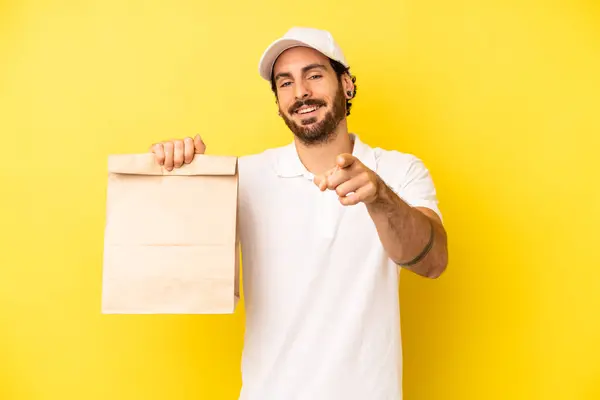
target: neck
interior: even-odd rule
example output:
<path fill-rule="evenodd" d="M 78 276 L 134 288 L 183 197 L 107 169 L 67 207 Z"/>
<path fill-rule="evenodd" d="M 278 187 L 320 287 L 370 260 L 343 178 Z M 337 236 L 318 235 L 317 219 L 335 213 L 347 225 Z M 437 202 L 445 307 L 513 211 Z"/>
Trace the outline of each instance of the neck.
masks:
<path fill-rule="evenodd" d="M 347 153 L 351 154 L 353 150 L 353 143 L 348 132 L 346 119 L 343 119 L 338 125 L 332 135 L 330 140 L 323 144 L 307 145 L 295 138 L 295 143 L 298 154 L 301 161 L 307 170 L 316 175 L 321 174 L 335 167 L 335 161 L 337 156 L 343 153 Z"/>

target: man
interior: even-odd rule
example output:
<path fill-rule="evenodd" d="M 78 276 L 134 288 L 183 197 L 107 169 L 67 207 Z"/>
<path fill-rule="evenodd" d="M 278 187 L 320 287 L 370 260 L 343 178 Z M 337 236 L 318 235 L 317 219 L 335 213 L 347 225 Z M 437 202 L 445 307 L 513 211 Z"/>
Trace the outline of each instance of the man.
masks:
<path fill-rule="evenodd" d="M 259 74 L 270 83 L 275 94 L 280 115 L 295 136 L 290 145 L 239 158 L 240 194 L 240 222 L 246 315 L 245 343 L 242 364 L 243 383 L 240 398 L 244 400 L 396 400 L 402 397 L 402 360 L 398 296 L 399 268 L 405 268 L 425 277 L 436 278 L 445 270 L 447 262 L 446 234 L 442 224 L 433 182 L 424 164 L 413 155 L 370 147 L 348 131 L 346 117 L 357 88 L 341 50 L 328 32 L 310 28 L 292 28 L 286 35 L 269 46 L 260 60 Z M 206 151 L 200 136 L 152 145 L 157 161 L 168 170 L 179 167 Z"/>

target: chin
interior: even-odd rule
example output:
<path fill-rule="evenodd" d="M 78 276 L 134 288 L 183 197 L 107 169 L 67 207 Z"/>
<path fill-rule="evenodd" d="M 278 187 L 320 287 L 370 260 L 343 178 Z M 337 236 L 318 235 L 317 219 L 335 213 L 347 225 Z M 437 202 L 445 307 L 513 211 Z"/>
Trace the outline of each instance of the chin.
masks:
<path fill-rule="evenodd" d="M 312 118 L 300 119 L 300 124 L 303 126 L 307 126 L 312 125 L 321 121 L 316 117 L 310 117 Z"/>

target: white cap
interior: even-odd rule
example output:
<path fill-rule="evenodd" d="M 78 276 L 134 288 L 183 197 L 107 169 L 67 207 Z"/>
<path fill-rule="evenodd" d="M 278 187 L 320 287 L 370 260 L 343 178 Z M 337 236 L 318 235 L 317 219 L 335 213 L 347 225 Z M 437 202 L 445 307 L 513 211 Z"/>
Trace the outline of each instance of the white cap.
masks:
<path fill-rule="evenodd" d="M 266 49 L 261 58 L 259 64 L 259 74 L 266 80 L 270 81 L 271 77 L 272 69 L 279 55 L 289 48 L 301 46 L 313 48 L 328 57 L 339 62 L 347 68 L 348 65 L 341 49 L 328 31 L 312 28 L 294 27 L 287 31 L 283 37 L 276 40 Z"/>

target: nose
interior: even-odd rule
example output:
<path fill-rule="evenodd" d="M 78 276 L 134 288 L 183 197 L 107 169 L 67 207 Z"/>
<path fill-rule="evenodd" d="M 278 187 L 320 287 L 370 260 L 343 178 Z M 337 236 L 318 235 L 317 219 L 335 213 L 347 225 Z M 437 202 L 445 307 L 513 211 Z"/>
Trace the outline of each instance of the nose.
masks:
<path fill-rule="evenodd" d="M 311 94 L 309 88 L 301 82 L 298 82 L 295 86 L 295 96 L 297 100 L 308 98 Z"/>

